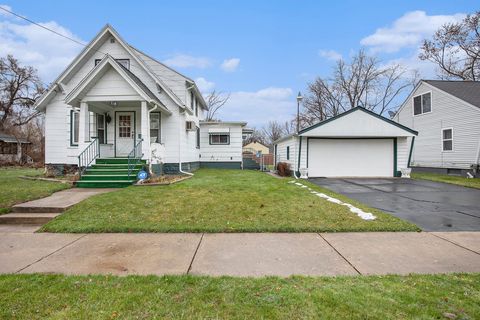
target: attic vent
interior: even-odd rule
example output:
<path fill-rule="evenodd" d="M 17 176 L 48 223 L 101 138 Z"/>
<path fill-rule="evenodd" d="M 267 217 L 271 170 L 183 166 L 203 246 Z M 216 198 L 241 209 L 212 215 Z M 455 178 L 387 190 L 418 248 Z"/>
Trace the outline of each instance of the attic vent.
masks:
<path fill-rule="evenodd" d="M 110 43 L 115 43 L 115 38 L 113 37 L 110 38 Z"/>

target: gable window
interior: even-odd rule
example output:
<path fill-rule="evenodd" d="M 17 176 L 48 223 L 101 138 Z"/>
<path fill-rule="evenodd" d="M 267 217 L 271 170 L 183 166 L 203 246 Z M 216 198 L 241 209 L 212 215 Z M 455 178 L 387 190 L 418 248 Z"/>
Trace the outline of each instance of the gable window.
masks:
<path fill-rule="evenodd" d="M 287 155 L 287 160 L 291 159 L 290 158 L 290 148 L 291 147 L 287 146 L 287 151 L 286 149 Z"/>
<path fill-rule="evenodd" d="M 197 127 L 196 130 L 196 148 L 199 149 L 200 147 L 200 128 Z"/>
<path fill-rule="evenodd" d="M 130 59 L 115 59 L 116 61 L 127 69 L 130 69 Z M 95 59 L 95 66 L 97 66 L 99 62 L 103 59 Z"/>
<path fill-rule="evenodd" d="M 151 143 L 161 143 L 161 114 L 158 112 L 153 112 L 151 113 L 150 114 L 150 137 Z"/>
<path fill-rule="evenodd" d="M 190 92 L 190 106 L 191 110 L 194 110 L 194 104 L 195 100 L 194 93 L 192 92 Z"/>
<path fill-rule="evenodd" d="M 431 112 L 431 93 L 429 92 L 418 96 L 415 96 L 413 99 L 414 115 L 418 115 Z"/>
<path fill-rule="evenodd" d="M 105 116 L 102 114 L 97 114 L 97 136 L 99 143 L 100 144 L 104 144 L 106 143 L 105 134 Z"/>
<path fill-rule="evenodd" d="M 213 145 L 229 145 L 230 143 L 230 135 L 228 134 L 211 134 L 210 137 L 210 144 Z"/>
<path fill-rule="evenodd" d="M 452 151 L 453 149 L 453 129 L 449 128 L 447 129 L 443 129 L 442 132 L 442 150 L 445 151 Z"/>
<path fill-rule="evenodd" d="M 73 146 L 78 146 L 79 138 L 79 112 L 72 110 L 71 109 L 70 116 L 70 145 Z"/>

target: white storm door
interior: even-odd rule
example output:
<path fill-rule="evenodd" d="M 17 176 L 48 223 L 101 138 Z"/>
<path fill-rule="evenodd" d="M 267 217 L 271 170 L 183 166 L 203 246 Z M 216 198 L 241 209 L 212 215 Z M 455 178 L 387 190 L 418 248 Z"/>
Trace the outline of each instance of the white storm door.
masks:
<path fill-rule="evenodd" d="M 116 125 L 115 133 L 116 131 L 115 142 L 115 157 L 122 157 L 127 156 L 133 149 L 135 141 L 135 137 L 134 112 L 116 112 Z"/>

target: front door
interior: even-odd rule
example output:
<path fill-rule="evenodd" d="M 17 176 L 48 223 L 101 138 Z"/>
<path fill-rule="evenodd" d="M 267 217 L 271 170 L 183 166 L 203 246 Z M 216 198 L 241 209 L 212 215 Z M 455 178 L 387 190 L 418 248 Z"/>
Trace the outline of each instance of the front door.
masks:
<path fill-rule="evenodd" d="M 135 135 L 134 112 L 116 112 L 116 128 L 115 157 L 123 157 L 127 156 L 132 150 L 134 146 L 135 142 Z"/>

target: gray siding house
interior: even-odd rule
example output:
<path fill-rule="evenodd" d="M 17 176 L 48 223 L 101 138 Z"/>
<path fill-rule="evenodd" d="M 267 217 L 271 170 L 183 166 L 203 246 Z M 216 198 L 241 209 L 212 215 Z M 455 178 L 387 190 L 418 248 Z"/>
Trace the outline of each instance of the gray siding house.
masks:
<path fill-rule="evenodd" d="M 421 80 L 394 116 L 393 120 L 403 125 L 411 128 L 419 132 L 415 140 L 410 164 L 414 171 L 424 171 L 465 175 L 468 171 L 478 176 L 480 156 L 480 82 L 464 81 Z"/>

